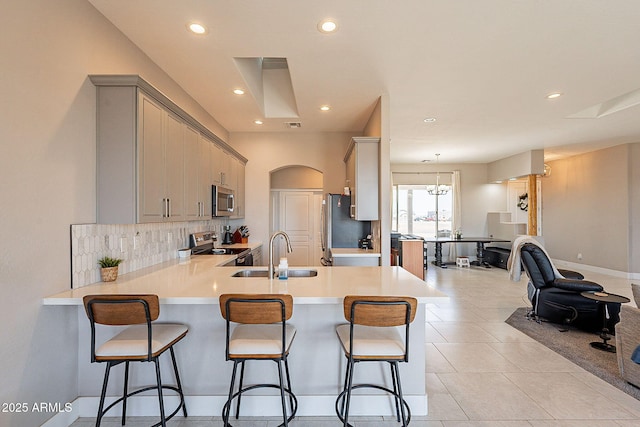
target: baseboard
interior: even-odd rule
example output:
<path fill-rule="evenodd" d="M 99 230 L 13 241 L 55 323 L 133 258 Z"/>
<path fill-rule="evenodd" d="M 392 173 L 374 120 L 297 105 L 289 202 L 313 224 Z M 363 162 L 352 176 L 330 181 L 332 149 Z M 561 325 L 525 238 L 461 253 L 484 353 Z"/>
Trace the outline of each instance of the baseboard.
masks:
<path fill-rule="evenodd" d="M 350 406 L 350 414 L 354 416 L 390 416 L 395 415 L 393 398 L 385 395 L 370 395 L 354 394 Z M 42 427 L 67 427 L 79 418 L 94 418 L 99 404 L 99 397 L 79 397 L 73 402 L 71 411 L 58 414 L 46 422 Z M 242 405 L 241 412 L 243 416 L 281 416 L 281 404 L 279 395 L 261 396 L 248 396 L 242 396 Z M 331 395 L 297 396 L 298 402 L 297 416 L 335 416 L 335 402 L 336 396 Z M 189 416 L 210 416 L 219 417 L 226 398 L 222 396 L 185 396 Z M 127 416 L 158 416 L 158 401 L 156 396 L 133 396 L 127 400 Z M 412 414 L 418 416 L 427 415 L 427 395 L 405 395 L 405 399 L 410 406 Z M 165 396 L 165 409 L 169 414 L 180 402 L 176 396 Z M 116 406 L 108 416 L 118 416 L 120 408 Z M 116 398 L 106 398 L 106 404 L 113 402 Z"/>
<path fill-rule="evenodd" d="M 59 412 L 54 416 L 41 425 L 41 427 L 67 427 L 71 425 L 75 420 L 79 418 L 79 398 L 71 402 L 71 409 L 67 411 L 67 406 L 65 406 L 65 410 Z"/>
<path fill-rule="evenodd" d="M 640 273 L 637 273 L 621 271 L 583 264 L 577 263 L 561 260 L 553 259 L 552 261 L 556 267 L 569 269 L 579 271 L 588 271 L 612 276 L 632 280 L 640 280 Z"/>

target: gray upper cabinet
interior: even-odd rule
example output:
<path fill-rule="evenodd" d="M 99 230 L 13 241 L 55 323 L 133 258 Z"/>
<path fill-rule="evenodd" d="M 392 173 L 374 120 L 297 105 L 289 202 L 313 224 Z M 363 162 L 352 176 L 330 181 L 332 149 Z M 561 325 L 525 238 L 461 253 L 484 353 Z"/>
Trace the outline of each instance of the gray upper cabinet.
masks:
<path fill-rule="evenodd" d="M 209 147 L 210 141 L 204 140 L 198 132 L 190 126 L 186 125 L 185 130 L 185 209 L 187 220 L 195 220 L 202 219 L 210 215 L 210 196 L 203 188 L 209 188 L 210 178 L 210 160 Z"/>
<path fill-rule="evenodd" d="M 185 168 L 184 153 L 184 124 L 176 117 L 171 114 L 143 93 L 139 93 L 138 105 L 139 109 L 138 143 L 138 167 L 139 171 L 138 190 L 138 222 L 180 221 L 185 219 L 184 210 L 184 172 Z"/>
<path fill-rule="evenodd" d="M 231 179 L 234 189 L 239 192 L 236 163 L 244 166 L 246 159 L 237 153 L 154 88 L 137 76 L 89 76 L 97 88 L 97 223 L 136 223 L 211 219 L 211 188 L 213 184 L 221 185 L 220 179 Z"/>
<path fill-rule="evenodd" d="M 236 208 L 236 212 L 234 213 L 234 217 L 239 218 L 245 218 L 245 171 L 246 165 L 241 160 L 235 159 L 237 163 L 236 173 L 237 181 L 237 187 L 235 196 Z"/>
<path fill-rule="evenodd" d="M 351 191 L 351 204 L 350 211 L 351 217 L 357 220 L 379 220 L 379 146 L 380 138 L 374 137 L 353 137 L 347 150 L 344 160 L 346 164 L 346 178 Z"/>

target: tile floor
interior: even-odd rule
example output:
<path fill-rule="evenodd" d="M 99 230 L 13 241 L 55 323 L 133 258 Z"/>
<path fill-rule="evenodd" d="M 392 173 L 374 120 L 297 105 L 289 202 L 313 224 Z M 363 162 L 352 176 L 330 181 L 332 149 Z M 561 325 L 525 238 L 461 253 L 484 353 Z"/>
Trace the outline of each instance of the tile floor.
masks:
<path fill-rule="evenodd" d="M 527 305 L 525 276 L 519 283 L 510 282 L 506 271 L 501 269 L 461 268 L 452 267 L 445 270 L 430 266 L 426 275 L 426 282 L 451 296 L 450 303 L 427 306 L 426 344 L 426 380 L 429 399 L 429 416 L 413 418 L 410 425 L 416 427 L 601 427 L 640 426 L 640 402 L 606 383 L 509 326 L 504 321 L 516 308 Z M 583 271 L 587 279 L 600 283 L 610 292 L 632 297 L 629 280 Z M 168 424 L 173 427 L 213 427 L 222 425 L 219 418 L 192 417 L 180 420 L 176 417 Z M 319 427 L 340 425 L 336 418 L 302 417 L 291 423 L 291 427 Z M 353 418 L 354 427 L 383 427 L 400 425 L 394 421 L 381 417 Z M 237 427 L 275 427 L 281 422 L 273 418 L 254 418 L 232 423 Z M 126 425 L 130 427 L 147 426 L 158 420 L 131 418 Z M 72 427 L 87 427 L 93 425 L 93 419 L 78 419 Z M 120 422 L 113 418 L 101 424 L 106 427 L 120 426 Z M 596 351 L 586 347 L 585 351 Z"/>

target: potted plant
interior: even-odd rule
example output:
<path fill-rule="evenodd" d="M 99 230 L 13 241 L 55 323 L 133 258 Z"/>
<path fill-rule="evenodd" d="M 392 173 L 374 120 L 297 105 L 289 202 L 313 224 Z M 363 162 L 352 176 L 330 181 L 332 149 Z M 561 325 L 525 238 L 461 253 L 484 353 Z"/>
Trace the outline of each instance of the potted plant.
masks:
<path fill-rule="evenodd" d="M 119 264 L 124 260 L 116 258 L 113 258 L 105 256 L 98 260 L 98 264 L 100 265 L 101 269 L 101 273 L 102 281 L 105 282 L 115 281 L 117 279 Z"/>

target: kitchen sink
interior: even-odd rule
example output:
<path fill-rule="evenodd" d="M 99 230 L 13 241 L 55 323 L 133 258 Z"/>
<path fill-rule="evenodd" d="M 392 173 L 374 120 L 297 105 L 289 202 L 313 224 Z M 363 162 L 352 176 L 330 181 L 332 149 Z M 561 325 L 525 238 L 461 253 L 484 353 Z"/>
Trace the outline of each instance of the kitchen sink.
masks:
<path fill-rule="evenodd" d="M 246 270 L 240 270 L 235 273 L 230 277 L 257 277 L 268 278 L 268 270 L 256 270 L 248 269 Z M 314 277 L 318 275 L 317 270 L 305 269 L 289 269 L 288 274 L 289 277 Z"/>

